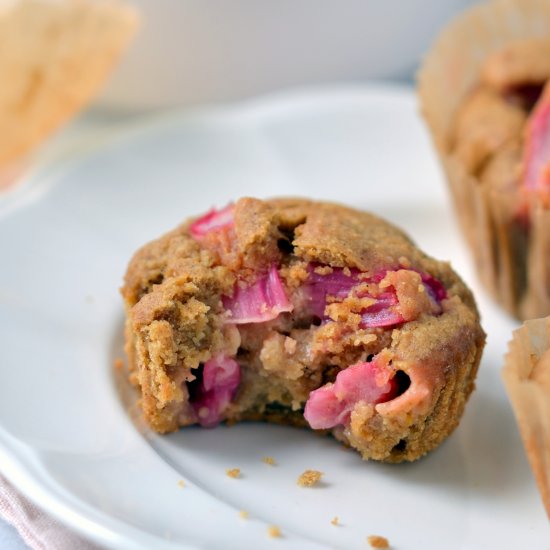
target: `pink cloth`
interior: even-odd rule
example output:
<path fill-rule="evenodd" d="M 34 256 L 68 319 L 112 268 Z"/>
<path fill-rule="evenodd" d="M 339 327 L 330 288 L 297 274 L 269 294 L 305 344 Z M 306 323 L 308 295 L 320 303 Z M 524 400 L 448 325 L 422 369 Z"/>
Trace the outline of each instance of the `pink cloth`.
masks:
<path fill-rule="evenodd" d="M 15 527 L 27 545 L 34 550 L 99 550 L 99 548 L 81 538 L 57 521 L 49 516 L 25 498 L 4 478 L 0 474 L 0 516 Z"/>

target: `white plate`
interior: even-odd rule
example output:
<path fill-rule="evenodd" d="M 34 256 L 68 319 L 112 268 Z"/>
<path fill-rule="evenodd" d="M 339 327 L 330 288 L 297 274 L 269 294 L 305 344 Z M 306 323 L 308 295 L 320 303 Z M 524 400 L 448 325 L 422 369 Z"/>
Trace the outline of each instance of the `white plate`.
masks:
<path fill-rule="evenodd" d="M 503 353 L 515 323 L 490 302 L 479 287 L 453 218 L 439 171 L 410 91 L 384 87 L 325 90 L 290 94 L 233 107 L 186 115 L 177 114 L 103 141 L 97 149 L 31 178 L 25 185 L 0 203 L 0 349 L 0 468 L 23 492 L 70 526 L 98 542 L 113 548 L 365 548 L 368 534 L 386 535 L 395 549 L 547 548 L 548 526 L 500 380 Z M 118 291 L 127 261 L 138 246 L 176 225 L 184 218 L 243 195 L 303 195 L 339 201 L 376 212 L 406 228 L 423 249 L 441 259 L 449 259 L 475 290 L 489 337 L 477 385 L 460 427 L 439 449 L 417 463 L 400 465 L 367 464 L 332 440 L 303 430 L 255 424 L 209 430 L 187 429 L 163 438 L 146 431 L 133 419 L 133 395 L 115 373 L 112 362 L 122 355 L 122 306 Z M 308 467 L 325 472 L 323 487 L 299 489 L 295 478 Z M 267 525 L 280 526 L 283 538 L 268 539 Z M 225 468 L 240 467 L 242 479 L 228 479 Z M 278 463 L 272 468 L 260 460 L 270 454 Z M 250 512 L 249 520 L 239 518 L 240 509 Z M 340 518 L 341 526 L 330 525 L 334 515 Z"/>

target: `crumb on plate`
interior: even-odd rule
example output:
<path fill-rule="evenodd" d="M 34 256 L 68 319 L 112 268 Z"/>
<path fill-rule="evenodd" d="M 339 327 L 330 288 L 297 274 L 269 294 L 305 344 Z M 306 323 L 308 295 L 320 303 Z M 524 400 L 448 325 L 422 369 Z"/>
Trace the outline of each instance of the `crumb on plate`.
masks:
<path fill-rule="evenodd" d="M 183 488 L 185 487 L 185 483 L 183 479 L 180 479 L 177 484 L 179 486 L 177 487 Z"/>
<path fill-rule="evenodd" d="M 232 469 L 226 469 L 226 474 L 228 477 L 235 478 L 239 478 L 240 476 L 240 469 L 238 468 L 234 468 Z"/>
<path fill-rule="evenodd" d="M 331 524 L 335 526 L 339 526 L 339 518 L 340 517 L 336 516 L 331 520 Z"/>
<path fill-rule="evenodd" d="M 319 483 L 324 473 L 319 471 L 313 470 L 306 470 L 298 477 L 297 484 L 302 487 L 310 487 L 314 486 Z"/>
<path fill-rule="evenodd" d="M 281 531 L 279 527 L 273 525 L 268 527 L 267 532 L 269 537 L 273 538 L 277 538 L 281 537 Z"/>
<path fill-rule="evenodd" d="M 269 456 L 266 456 L 262 458 L 262 462 L 269 465 L 275 465 L 275 461 L 273 457 Z"/>
<path fill-rule="evenodd" d="M 116 370 L 122 370 L 124 367 L 124 363 L 123 359 L 119 358 L 116 358 L 114 361 L 114 366 Z"/>
<path fill-rule="evenodd" d="M 389 544 L 388 539 L 382 536 L 374 535 L 372 535 L 367 538 L 367 540 L 369 544 L 372 548 L 380 548 L 385 549 L 389 548 Z"/>
<path fill-rule="evenodd" d="M 239 517 L 243 519 L 248 519 L 249 517 L 249 512 L 244 510 L 240 510 L 242 511 L 239 511 Z"/>

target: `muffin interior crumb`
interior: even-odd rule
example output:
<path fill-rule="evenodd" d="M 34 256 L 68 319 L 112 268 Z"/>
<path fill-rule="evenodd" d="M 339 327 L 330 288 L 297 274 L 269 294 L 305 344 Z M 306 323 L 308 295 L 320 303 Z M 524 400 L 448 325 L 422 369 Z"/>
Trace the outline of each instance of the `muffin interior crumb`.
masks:
<path fill-rule="evenodd" d="M 306 470 L 298 477 L 297 484 L 302 487 L 311 487 L 317 485 L 320 481 L 324 473 L 316 470 Z"/>

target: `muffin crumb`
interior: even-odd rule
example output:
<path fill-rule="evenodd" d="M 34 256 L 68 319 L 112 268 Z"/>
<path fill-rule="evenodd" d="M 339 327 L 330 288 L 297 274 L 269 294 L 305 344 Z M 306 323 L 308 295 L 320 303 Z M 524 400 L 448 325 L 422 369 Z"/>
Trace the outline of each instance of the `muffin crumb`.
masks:
<path fill-rule="evenodd" d="M 331 520 L 331 524 L 334 526 L 338 526 L 340 525 L 339 521 L 339 517 L 337 516 L 336 516 Z"/>
<path fill-rule="evenodd" d="M 306 470 L 298 477 L 297 484 L 302 487 L 311 487 L 317 485 L 323 476 L 323 472 L 318 471 L 314 470 Z"/>
<path fill-rule="evenodd" d="M 367 540 L 369 544 L 372 548 L 380 548 L 385 549 L 389 548 L 389 544 L 388 539 L 382 536 L 374 535 L 372 535 L 367 538 Z"/>
<path fill-rule="evenodd" d="M 179 488 L 183 488 L 185 487 L 185 483 L 183 479 L 180 479 L 177 484 Z"/>
<path fill-rule="evenodd" d="M 288 336 L 286 336 L 284 340 L 284 349 L 289 355 L 293 355 L 296 351 L 297 347 L 297 341 L 294 339 Z"/>
<path fill-rule="evenodd" d="M 320 275 L 327 275 L 332 273 L 334 269 L 330 266 L 326 265 L 324 266 L 317 266 L 314 268 L 314 272 Z"/>
<path fill-rule="evenodd" d="M 269 537 L 274 538 L 280 538 L 281 536 L 281 531 L 279 527 L 273 525 L 268 527 L 267 532 Z"/>
<path fill-rule="evenodd" d="M 242 511 L 239 511 L 239 517 L 242 519 L 248 519 L 249 517 L 249 512 L 244 510 L 240 510 Z"/>
<path fill-rule="evenodd" d="M 241 468 L 234 468 L 232 469 L 226 469 L 226 474 L 227 476 L 235 479 L 240 477 L 241 474 L 240 469 Z"/>
<path fill-rule="evenodd" d="M 266 456 L 262 458 L 262 462 L 264 462 L 264 463 L 272 466 L 275 465 L 275 460 L 273 457 L 269 456 Z"/>

